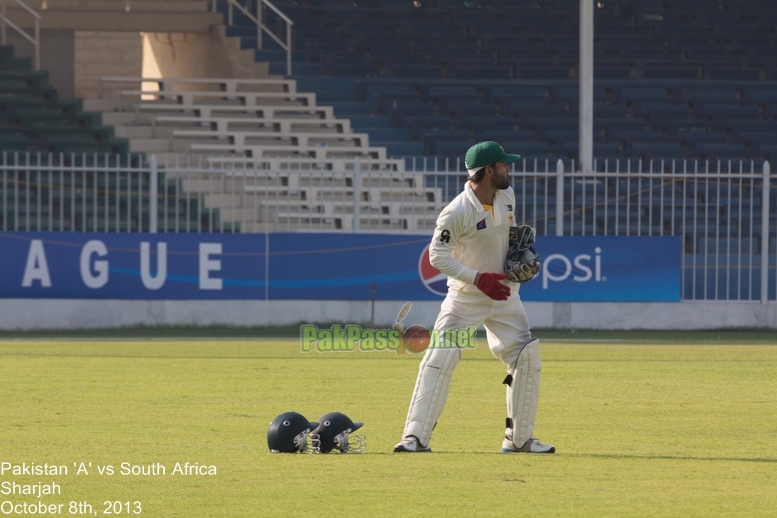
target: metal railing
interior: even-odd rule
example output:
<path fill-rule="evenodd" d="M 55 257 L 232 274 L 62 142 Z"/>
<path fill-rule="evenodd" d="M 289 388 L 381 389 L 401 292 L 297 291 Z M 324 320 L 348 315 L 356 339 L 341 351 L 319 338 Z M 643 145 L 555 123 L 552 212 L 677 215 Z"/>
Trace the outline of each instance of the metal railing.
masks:
<path fill-rule="evenodd" d="M 245 7 L 237 0 L 226 0 L 228 9 L 227 14 L 227 25 L 231 27 L 234 23 L 234 9 L 238 10 L 256 25 L 256 29 L 257 49 L 262 49 L 262 34 L 265 33 L 283 49 L 286 51 L 286 75 L 292 75 L 292 31 L 293 21 L 268 0 L 256 0 L 247 2 Z M 284 22 L 285 34 L 285 41 L 266 25 L 264 22 L 265 17 L 262 11 L 265 7 L 273 12 L 279 18 Z M 213 11 L 216 12 L 216 0 L 212 0 Z M 255 12 L 250 11 L 255 6 Z"/>
<path fill-rule="evenodd" d="M 11 21 L 6 15 L 6 0 L 0 0 L 0 42 L 3 46 L 7 44 L 6 33 L 6 25 L 10 26 L 14 30 L 25 39 L 31 42 L 34 48 L 34 66 L 36 71 L 40 69 L 40 22 L 43 17 L 20 0 L 13 0 L 17 5 L 31 15 L 34 20 L 33 35 L 29 34 L 23 29 Z"/>
<path fill-rule="evenodd" d="M 320 163 L 295 159 L 269 159 L 258 163 L 234 162 L 214 157 L 186 156 L 173 162 L 135 164 L 121 157 L 85 155 L 36 155 L 3 153 L 0 157 L 0 229 L 6 231 L 155 232 L 347 232 L 432 234 L 439 211 L 462 190 L 466 178 L 462 164 L 414 163 L 407 172 L 378 170 L 370 163 L 355 161 L 347 167 L 322 167 Z M 516 221 L 534 226 L 540 236 L 682 236 L 682 295 L 684 300 L 734 300 L 767 302 L 776 299 L 777 215 L 771 209 L 777 201 L 768 162 L 743 161 L 714 163 L 693 161 L 641 162 L 594 162 L 594 173 L 575 172 L 574 164 L 550 159 L 516 163 L 511 176 L 517 202 Z"/>

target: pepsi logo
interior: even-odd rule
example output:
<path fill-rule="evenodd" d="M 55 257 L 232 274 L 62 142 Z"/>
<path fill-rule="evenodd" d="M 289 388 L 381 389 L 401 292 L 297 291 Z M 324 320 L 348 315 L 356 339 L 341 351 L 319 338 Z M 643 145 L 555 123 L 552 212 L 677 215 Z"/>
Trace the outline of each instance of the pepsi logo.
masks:
<path fill-rule="evenodd" d="M 431 265 L 429 257 L 429 246 L 427 245 L 420 256 L 419 261 L 419 276 L 423 284 L 428 290 L 436 295 L 442 296 L 446 296 L 448 291 L 447 280 L 447 276 Z"/>

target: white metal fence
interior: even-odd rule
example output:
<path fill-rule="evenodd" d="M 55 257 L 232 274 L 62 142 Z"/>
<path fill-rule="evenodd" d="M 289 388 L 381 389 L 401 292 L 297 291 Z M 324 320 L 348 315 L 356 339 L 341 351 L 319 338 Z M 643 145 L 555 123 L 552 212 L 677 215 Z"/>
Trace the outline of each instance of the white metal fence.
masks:
<path fill-rule="evenodd" d="M 141 162 L 138 158 L 73 155 L 66 156 L 3 154 L 0 169 L 0 229 L 7 231 L 160 232 L 351 232 L 431 234 L 438 212 L 461 190 L 466 179 L 462 164 L 414 163 L 404 172 L 376 162 L 271 159 L 256 163 L 188 156 L 171 163 Z M 512 182 L 518 204 L 517 219 L 537 228 L 538 235 L 570 235 L 635 236 L 680 235 L 683 242 L 682 292 L 684 300 L 776 300 L 777 285 L 775 274 L 777 214 L 769 208 L 777 203 L 768 162 L 745 161 L 727 162 L 666 161 L 645 163 L 630 161 L 595 163 L 594 173 L 575 172 L 574 164 L 547 160 L 522 162 L 513 167 Z"/>

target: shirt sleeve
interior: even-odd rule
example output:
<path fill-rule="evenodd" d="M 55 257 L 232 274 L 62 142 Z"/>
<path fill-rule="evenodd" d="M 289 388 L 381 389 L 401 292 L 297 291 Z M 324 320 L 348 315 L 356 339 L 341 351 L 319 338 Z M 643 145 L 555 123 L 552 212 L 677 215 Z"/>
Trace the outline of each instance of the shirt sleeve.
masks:
<path fill-rule="evenodd" d="M 464 220 L 466 219 L 462 211 L 449 210 L 450 206 L 445 208 L 437 219 L 435 232 L 429 250 L 430 262 L 434 267 L 447 276 L 468 284 L 474 284 L 477 271 L 462 264 L 454 258 L 452 254 L 465 227 Z"/>

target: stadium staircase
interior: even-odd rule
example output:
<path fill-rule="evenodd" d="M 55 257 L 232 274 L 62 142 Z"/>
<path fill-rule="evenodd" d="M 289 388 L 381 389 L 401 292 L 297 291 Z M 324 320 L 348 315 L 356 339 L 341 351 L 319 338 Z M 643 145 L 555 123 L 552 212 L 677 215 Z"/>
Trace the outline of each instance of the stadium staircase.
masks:
<path fill-rule="evenodd" d="M 378 228 L 383 231 L 430 231 L 443 204 L 441 189 L 425 186 L 423 175 L 405 173 L 405 160 L 386 158 L 385 148 L 370 146 L 369 134 L 353 132 L 349 119 L 335 119 L 331 106 L 317 105 L 316 94 L 297 91 L 296 81 L 285 79 L 215 79 L 171 78 L 158 81 L 124 77 L 102 78 L 104 82 L 125 83 L 117 92 L 117 98 L 88 99 L 83 102 L 89 109 L 101 112 L 103 122 L 113 125 L 117 134 L 128 139 L 131 151 L 155 156 L 168 181 L 175 181 L 178 192 L 199 200 L 204 211 L 217 211 L 219 230 L 249 232 L 311 230 L 352 231 L 356 228 Z M 356 168 L 359 172 L 360 194 L 355 198 Z M 359 215 L 354 213 L 355 202 L 359 205 Z"/>

